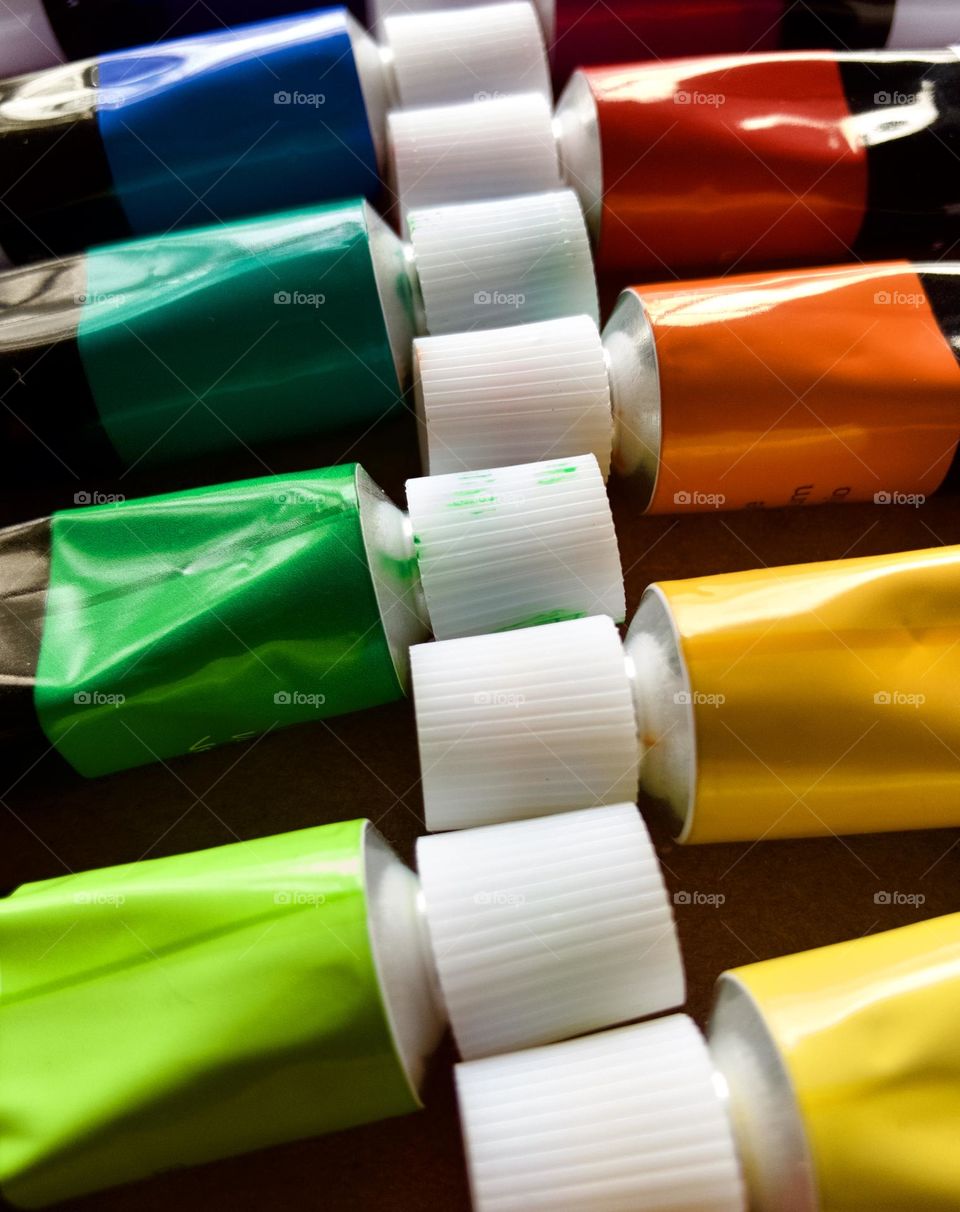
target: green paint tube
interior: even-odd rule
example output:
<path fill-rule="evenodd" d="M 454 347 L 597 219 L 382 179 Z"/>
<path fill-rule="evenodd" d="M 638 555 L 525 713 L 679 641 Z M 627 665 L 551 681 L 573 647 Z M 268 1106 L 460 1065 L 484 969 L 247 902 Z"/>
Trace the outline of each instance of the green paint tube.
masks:
<path fill-rule="evenodd" d="M 475 1057 L 564 1038 L 676 1006 L 683 998 L 682 966 L 668 899 L 649 837 L 634 807 L 622 805 L 424 839 L 417 845 L 418 881 L 366 821 L 353 821 L 24 885 L 0 903 L 0 1195 L 16 1207 L 32 1208 L 136 1178 L 415 1110 L 427 1059 L 449 1019 L 463 1056 Z"/>
<path fill-rule="evenodd" d="M 414 333 L 486 328 L 576 312 L 596 313 L 596 290 L 582 215 L 571 192 L 514 200 L 433 208 L 410 217 L 410 241 L 405 245 L 362 199 L 102 246 L 77 256 L 0 273 L 0 392 L 5 404 L 5 473 L 30 480 L 192 461 L 214 452 L 249 455 L 277 442 L 309 439 L 349 428 L 362 434 L 402 403 L 410 378 Z"/>
<path fill-rule="evenodd" d="M 0 629 L 0 735 L 18 755 L 24 733 L 37 729 L 76 770 L 89 777 L 249 738 L 279 726 L 350 712 L 401 698 L 408 680 L 408 647 L 430 634 L 446 636 L 526 626 L 550 611 L 569 618 L 591 613 L 623 614 L 623 586 L 610 510 L 595 458 L 408 481 L 409 516 L 400 512 L 355 464 L 71 510 L 0 533 L 0 584 L 6 609 Z"/>

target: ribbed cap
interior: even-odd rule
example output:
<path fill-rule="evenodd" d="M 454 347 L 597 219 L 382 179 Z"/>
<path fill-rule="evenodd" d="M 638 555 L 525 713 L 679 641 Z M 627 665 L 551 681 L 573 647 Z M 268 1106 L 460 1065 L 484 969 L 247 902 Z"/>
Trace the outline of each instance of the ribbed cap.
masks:
<path fill-rule="evenodd" d="M 704 1040 L 690 1018 L 677 1015 L 551 1046 L 459 1064 L 455 1071 L 475 1212 L 684 1212 L 744 1212 L 746 1205 L 732 1131 L 714 1082 L 713 1069 Z"/>
<path fill-rule="evenodd" d="M 387 126 L 391 183 L 399 199 L 402 211 L 433 204 L 488 198 L 500 198 L 552 189 L 562 185 L 549 103 L 541 93 L 520 93 L 494 99 L 398 111 L 389 115 Z"/>
<path fill-rule="evenodd" d="M 625 804 L 419 839 L 417 858 L 427 920 L 442 993 L 460 1052 L 466 1058 L 484 1056 L 568 1037 L 671 1008 L 684 1000 L 683 968 L 670 906 L 654 849 L 636 807 Z"/>
<path fill-rule="evenodd" d="M 407 499 L 422 586 L 432 630 L 437 639 L 527 627 L 553 620 L 603 613 L 622 620 L 625 610 L 624 586 L 612 516 L 598 464 L 592 454 L 563 460 L 413 479 L 406 483 Z"/>
<path fill-rule="evenodd" d="M 436 14 L 440 10 L 462 7 L 474 7 L 474 4 L 464 4 L 464 0 L 369 0 L 365 7 L 370 28 L 374 30 L 382 30 L 386 17 L 409 12 Z M 540 23 L 546 34 L 546 41 L 548 45 L 552 40 L 555 23 L 554 0 L 534 0 L 534 7 Z"/>
<path fill-rule="evenodd" d="M 609 472 L 613 434 L 611 398 L 603 347 L 597 324 L 588 316 L 572 316 L 539 323 L 499 329 L 418 338 L 414 343 L 414 380 L 425 469 L 434 474 L 593 452 L 606 479 Z"/>
<path fill-rule="evenodd" d="M 447 104 L 459 101 L 487 101 L 507 93 L 537 92 L 550 98 L 551 86 L 543 35 L 535 10 L 526 2 L 515 2 L 391 16 L 384 21 L 383 36 L 392 64 L 400 105 L 405 108 Z"/>
<path fill-rule="evenodd" d="M 581 209 L 575 195 L 568 190 L 414 210 L 406 218 L 429 334 L 500 327 L 583 313 L 599 319 L 597 292 L 589 242 Z"/>
<path fill-rule="evenodd" d="M 516 631 L 415 645 L 410 651 L 426 825 L 429 830 L 455 829 L 566 811 L 586 806 L 637 799 L 639 751 L 634 710 L 621 641 L 611 618 L 599 616 Z"/>

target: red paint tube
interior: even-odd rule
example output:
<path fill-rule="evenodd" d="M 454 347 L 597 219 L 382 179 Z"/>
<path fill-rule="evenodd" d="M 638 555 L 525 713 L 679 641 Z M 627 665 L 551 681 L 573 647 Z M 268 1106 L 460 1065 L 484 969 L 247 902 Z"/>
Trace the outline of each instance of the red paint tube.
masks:
<path fill-rule="evenodd" d="M 508 97 L 477 106 L 442 107 L 394 115 L 389 124 L 393 171 L 404 206 L 428 205 L 455 186 L 458 199 L 531 192 L 566 182 L 578 192 L 592 230 L 599 269 L 651 279 L 894 256 L 943 257 L 960 241 L 960 156 L 960 59 L 954 50 L 913 52 L 776 53 L 679 59 L 661 63 L 595 68 L 575 73 L 553 116 L 542 96 Z"/>

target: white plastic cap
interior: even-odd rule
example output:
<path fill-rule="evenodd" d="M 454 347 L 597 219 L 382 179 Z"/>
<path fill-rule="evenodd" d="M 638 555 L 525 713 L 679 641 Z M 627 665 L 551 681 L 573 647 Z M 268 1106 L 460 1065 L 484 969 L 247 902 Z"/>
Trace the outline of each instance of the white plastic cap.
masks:
<path fill-rule="evenodd" d="M 459 101 L 486 101 L 505 93 L 536 92 L 550 98 L 551 85 L 542 30 L 534 8 L 524 1 L 389 16 L 383 23 L 383 40 L 392 69 L 400 105 L 405 108 L 448 104 Z"/>
<path fill-rule="evenodd" d="M 419 839 L 417 859 L 427 919 L 440 986 L 460 1053 L 468 1059 L 565 1038 L 671 1008 L 684 1001 L 683 966 L 670 907 L 655 851 L 636 807 L 627 804 Z"/>
<path fill-rule="evenodd" d="M 590 247 L 583 216 L 575 194 L 567 189 L 538 194 L 414 210 L 407 217 L 412 252 L 424 307 L 427 331 L 433 334 L 495 328 L 582 313 L 599 320 L 598 298 Z"/>
<path fill-rule="evenodd" d="M 443 10 L 475 6 L 476 0 L 367 0 L 368 23 L 372 29 L 378 30 L 383 28 L 386 17 L 408 12 L 433 13 Z M 548 45 L 552 43 L 556 23 L 555 0 L 535 0 L 534 6 Z"/>
<path fill-rule="evenodd" d="M 593 452 L 606 479 L 609 472 L 613 435 L 611 396 L 603 347 L 597 324 L 588 316 L 574 316 L 507 328 L 418 338 L 414 343 L 414 382 L 424 466 L 432 474 L 486 467 Z"/>
<path fill-rule="evenodd" d="M 677 1015 L 537 1049 L 458 1064 L 456 1080 L 475 1212 L 713 1212 L 744 1212 L 746 1204 L 733 1135 L 705 1043 L 691 1018 Z"/>
<path fill-rule="evenodd" d="M 598 465 L 592 454 L 564 460 L 414 479 L 407 482 L 407 500 L 424 597 L 433 633 L 437 639 L 531 626 L 551 620 L 603 613 L 622 620 L 625 610 L 624 587 L 611 511 Z"/>
<path fill-rule="evenodd" d="M 389 115 L 387 122 L 390 183 L 399 199 L 402 214 L 415 207 L 485 198 L 500 198 L 558 188 L 562 183 L 549 103 L 542 93 L 518 93 L 494 99 L 397 111 Z"/>
<path fill-rule="evenodd" d="M 430 830 L 455 829 L 637 799 L 639 753 L 634 710 L 623 648 L 612 619 L 600 616 L 510 632 L 415 645 L 410 651 L 426 826 Z"/>

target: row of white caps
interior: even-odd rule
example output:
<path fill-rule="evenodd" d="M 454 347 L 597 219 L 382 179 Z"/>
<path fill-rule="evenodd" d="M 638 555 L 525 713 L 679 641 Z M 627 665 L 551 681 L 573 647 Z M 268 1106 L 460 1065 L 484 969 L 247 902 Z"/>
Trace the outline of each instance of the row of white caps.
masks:
<path fill-rule="evenodd" d="M 744 1205 L 732 1132 L 706 1045 L 692 1022 L 680 1014 L 591 1036 L 585 1033 L 673 1009 L 685 1000 L 682 960 L 656 854 L 633 802 L 493 825 L 419 841 L 418 862 L 433 953 L 442 994 L 462 1057 L 456 1079 L 473 1195 L 478 1212 L 550 1210 L 733 1212 Z M 571 303 L 560 309 L 573 320 L 476 334 L 478 305 L 525 309 L 528 294 L 515 275 L 488 280 L 473 300 L 443 301 L 443 338 L 416 343 L 415 372 L 426 466 L 469 470 L 412 482 L 411 515 L 426 508 L 430 531 L 451 519 L 445 548 L 419 549 L 425 592 L 440 578 L 455 601 L 433 620 L 435 634 L 477 637 L 414 648 L 414 674 L 428 827 L 460 827 L 504 812 L 491 792 L 497 782 L 510 800 L 509 816 L 545 810 L 529 776 L 557 780 L 550 807 L 589 799 L 598 780 L 614 772 L 605 797 L 635 799 L 637 776 L 636 714 L 615 628 L 595 609 L 587 644 L 572 643 L 562 625 L 484 637 L 477 616 L 474 579 L 463 575 L 461 518 L 482 510 L 493 495 L 515 507 L 511 527 L 542 512 L 521 489 L 494 488 L 492 468 L 504 464 L 502 421 L 516 425 L 505 441 L 517 459 L 592 449 L 607 477 L 613 428 L 607 370 L 592 308 L 582 317 Z M 447 203 L 536 191 L 559 179 L 556 144 L 544 96 L 491 98 L 485 109 L 446 108 L 390 117 L 393 184 L 403 202 L 443 198 Z M 516 394 L 528 375 L 551 382 L 552 409 L 517 419 Z M 594 511 L 554 514 L 546 529 L 567 544 L 596 533 Z M 581 709 L 545 734 L 539 731 L 536 695 L 564 696 Z M 582 457 L 534 467 L 538 487 L 572 486 Z M 501 376 L 479 417 L 455 405 L 482 388 L 485 369 Z M 535 699 L 516 731 L 515 693 L 503 684 L 509 669 Z M 573 560 L 564 569 L 577 599 L 594 578 Z M 527 204 L 523 198 L 502 201 L 505 238 Z M 530 545 L 504 546 L 493 536 L 501 555 L 525 568 Z M 574 735 L 581 741 L 577 773 L 565 767 L 563 748 Z M 544 318 L 535 297 L 525 315 L 507 316 L 511 322 Z M 446 432 L 438 418 L 452 402 L 455 425 Z M 422 222 L 415 213 L 405 220 L 414 243 Z M 530 485 L 529 469 L 515 466 L 510 471 Z M 530 768 L 531 749 L 548 755 Z M 446 781 L 456 751 L 454 787 Z M 507 707 L 496 721 L 485 708 Z M 464 804 L 465 784 L 476 791 Z"/>

